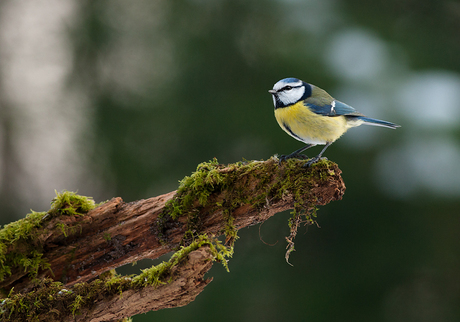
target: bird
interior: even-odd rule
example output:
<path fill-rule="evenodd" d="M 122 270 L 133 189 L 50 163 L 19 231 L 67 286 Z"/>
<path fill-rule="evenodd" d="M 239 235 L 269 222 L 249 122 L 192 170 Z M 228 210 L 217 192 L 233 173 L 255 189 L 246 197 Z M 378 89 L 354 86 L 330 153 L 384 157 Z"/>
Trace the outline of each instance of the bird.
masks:
<path fill-rule="evenodd" d="M 338 139 L 350 128 L 364 124 L 395 129 L 401 126 L 400 125 L 386 121 L 370 118 L 360 113 L 350 106 L 342 102 L 335 99 L 324 90 L 314 85 L 305 82 L 299 79 L 290 77 L 281 80 L 274 84 L 273 89 L 267 91 L 272 95 L 274 106 L 274 111 L 275 117 L 279 125 L 284 131 L 295 139 L 307 145 L 288 155 L 283 155 L 279 157 L 280 162 L 293 158 L 307 159 L 308 157 L 300 153 L 306 150 L 317 145 L 325 145 L 321 152 L 316 156 L 307 161 L 305 166 L 309 167 L 320 160 L 323 154 L 330 145 Z"/>

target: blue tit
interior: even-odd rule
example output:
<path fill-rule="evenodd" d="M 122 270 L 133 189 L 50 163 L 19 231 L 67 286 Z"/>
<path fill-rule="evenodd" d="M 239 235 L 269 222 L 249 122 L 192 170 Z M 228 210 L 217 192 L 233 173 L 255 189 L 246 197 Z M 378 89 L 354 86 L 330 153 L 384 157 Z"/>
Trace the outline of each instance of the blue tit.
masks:
<path fill-rule="evenodd" d="M 390 122 L 369 118 L 358 112 L 352 107 L 340 101 L 336 100 L 325 91 L 317 86 L 310 84 L 296 78 L 286 78 L 279 81 L 274 85 L 273 89 L 268 92 L 272 94 L 275 110 L 275 116 L 278 123 L 285 132 L 297 140 L 307 144 L 307 145 L 286 156 L 280 156 L 280 162 L 290 158 L 308 158 L 300 153 L 307 149 L 317 145 L 325 145 L 321 152 L 315 157 L 311 159 L 307 162 L 307 167 L 318 161 L 329 146 L 346 132 L 349 128 L 358 126 L 363 124 L 386 127 L 393 129 L 401 126 Z"/>

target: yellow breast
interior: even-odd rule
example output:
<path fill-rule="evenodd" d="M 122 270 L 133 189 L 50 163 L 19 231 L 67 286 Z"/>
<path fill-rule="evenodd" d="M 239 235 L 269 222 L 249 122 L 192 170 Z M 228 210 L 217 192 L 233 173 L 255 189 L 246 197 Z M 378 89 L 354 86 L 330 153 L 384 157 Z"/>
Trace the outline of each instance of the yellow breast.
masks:
<path fill-rule="evenodd" d="M 348 128 L 346 119 L 342 116 L 331 117 L 319 115 L 313 112 L 302 103 L 304 102 L 300 102 L 287 107 L 275 109 L 275 116 L 281 128 L 294 138 L 308 144 L 325 144 L 328 142 L 333 142 L 346 132 Z"/>

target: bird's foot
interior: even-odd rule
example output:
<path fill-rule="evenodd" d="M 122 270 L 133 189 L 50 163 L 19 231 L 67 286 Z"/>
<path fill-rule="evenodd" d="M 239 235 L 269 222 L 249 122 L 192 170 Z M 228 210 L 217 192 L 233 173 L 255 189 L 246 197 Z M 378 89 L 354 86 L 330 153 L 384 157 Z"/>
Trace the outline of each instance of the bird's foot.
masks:
<path fill-rule="evenodd" d="M 317 157 L 312 158 L 306 162 L 303 166 L 303 167 L 307 167 L 308 168 L 315 163 L 321 160 L 327 160 L 327 158 L 325 157 L 315 156 Z"/>
<path fill-rule="evenodd" d="M 294 153 L 287 155 L 283 155 L 279 156 L 279 161 L 280 163 L 286 161 L 286 160 L 294 158 L 303 160 L 308 159 L 308 156 L 307 156 L 303 154 L 295 153 Z"/>

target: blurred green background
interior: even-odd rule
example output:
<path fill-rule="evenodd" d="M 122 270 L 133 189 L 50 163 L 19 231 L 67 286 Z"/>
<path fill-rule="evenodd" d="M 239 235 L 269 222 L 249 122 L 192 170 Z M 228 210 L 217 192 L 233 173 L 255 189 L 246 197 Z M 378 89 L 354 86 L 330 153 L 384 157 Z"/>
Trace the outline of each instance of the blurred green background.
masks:
<path fill-rule="evenodd" d="M 0 221 L 4 224 L 22 217 L 31 210 L 47 210 L 56 190 L 73 190 L 101 201 L 119 195 L 127 202 L 176 190 L 178 180 L 194 171 L 198 163 L 216 158 L 223 164 L 248 159 L 266 159 L 276 153 L 287 154 L 303 145 L 284 134 L 275 121 L 271 96 L 267 92 L 280 78 L 296 77 L 319 86 L 366 115 L 402 124 L 397 131 L 365 126 L 353 129 L 327 150 L 326 156 L 340 165 L 347 188 L 344 199 L 320 208 L 317 216 L 320 227 L 302 227 L 296 239 L 296 251 L 291 256 L 292 268 L 284 260 L 289 212 L 276 215 L 259 227 L 240 230 L 229 274 L 217 263 L 207 275 L 215 279 L 193 303 L 181 308 L 163 310 L 133 317 L 135 322 L 159 320 L 184 321 L 460 321 L 460 2 L 443 0 L 307 0 L 213 0 L 101 1 L 51 0 L 4 0 L 0 1 Z M 145 261 L 120 271 L 134 273 L 151 264 Z"/>

